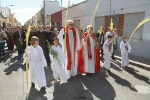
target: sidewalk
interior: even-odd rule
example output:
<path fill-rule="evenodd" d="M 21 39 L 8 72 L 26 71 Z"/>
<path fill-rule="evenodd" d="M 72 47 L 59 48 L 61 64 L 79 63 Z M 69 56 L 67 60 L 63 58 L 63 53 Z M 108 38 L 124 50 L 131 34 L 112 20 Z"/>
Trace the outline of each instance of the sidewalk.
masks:
<path fill-rule="evenodd" d="M 150 71 L 150 60 L 148 59 L 144 59 L 146 58 L 139 57 L 132 55 L 129 54 L 129 60 L 130 58 L 129 63 L 136 66 Z M 119 60 L 121 60 L 121 53 L 117 51 L 115 53 L 115 58 Z"/>

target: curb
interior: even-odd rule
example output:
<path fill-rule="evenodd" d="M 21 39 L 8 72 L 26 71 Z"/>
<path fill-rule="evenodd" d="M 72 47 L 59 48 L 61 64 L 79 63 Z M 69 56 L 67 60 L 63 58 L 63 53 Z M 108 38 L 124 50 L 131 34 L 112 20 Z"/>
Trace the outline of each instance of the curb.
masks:
<path fill-rule="evenodd" d="M 131 64 L 140 68 L 146 69 L 146 70 L 150 71 L 150 65 L 145 64 L 131 60 L 129 60 L 129 64 Z M 121 61 L 121 57 L 120 56 L 116 56 L 115 54 L 115 58 Z"/>

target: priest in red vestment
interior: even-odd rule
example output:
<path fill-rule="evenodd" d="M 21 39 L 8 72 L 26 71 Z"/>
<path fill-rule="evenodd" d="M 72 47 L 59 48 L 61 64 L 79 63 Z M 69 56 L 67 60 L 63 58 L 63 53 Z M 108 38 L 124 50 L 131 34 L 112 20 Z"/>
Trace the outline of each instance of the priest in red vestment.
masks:
<path fill-rule="evenodd" d="M 85 32 L 82 36 L 80 43 L 81 48 L 80 49 L 78 53 L 78 61 L 79 59 L 78 66 L 78 73 L 79 71 L 82 75 L 86 75 L 86 73 L 94 73 L 99 71 L 100 69 L 100 51 L 98 42 L 96 37 L 93 32 L 93 27 L 92 25 L 88 25 L 87 28 L 89 31 L 89 35 L 88 32 Z"/>
<path fill-rule="evenodd" d="M 74 26 L 74 22 L 72 20 L 68 20 L 67 22 L 67 26 L 65 28 L 61 29 L 60 33 L 58 35 L 59 40 L 63 50 L 65 54 L 65 58 L 64 56 L 65 62 L 65 71 L 66 69 L 65 73 L 67 74 L 68 70 L 71 76 L 73 76 L 77 75 L 78 61 L 78 52 L 80 48 L 80 42 L 79 35 L 77 30 Z M 66 40 L 65 40 L 65 36 L 66 36 Z M 64 40 L 66 41 L 65 43 Z"/>

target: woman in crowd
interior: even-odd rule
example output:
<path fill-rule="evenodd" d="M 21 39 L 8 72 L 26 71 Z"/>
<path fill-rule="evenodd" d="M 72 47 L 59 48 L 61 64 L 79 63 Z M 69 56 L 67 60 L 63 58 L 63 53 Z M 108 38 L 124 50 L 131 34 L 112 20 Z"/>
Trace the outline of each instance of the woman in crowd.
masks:
<path fill-rule="evenodd" d="M 11 32 L 11 28 L 8 27 L 7 30 L 6 35 L 7 33 L 7 40 L 6 40 L 8 48 L 9 54 L 10 55 L 12 55 L 12 52 L 14 48 L 14 46 L 13 33 Z"/>

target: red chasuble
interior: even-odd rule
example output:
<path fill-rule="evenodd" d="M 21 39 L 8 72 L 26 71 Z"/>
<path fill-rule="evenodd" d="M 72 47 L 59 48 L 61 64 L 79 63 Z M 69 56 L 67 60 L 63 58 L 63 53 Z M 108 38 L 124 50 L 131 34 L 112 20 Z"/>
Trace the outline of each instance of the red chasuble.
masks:
<path fill-rule="evenodd" d="M 88 33 L 87 32 L 83 34 L 80 42 L 81 47 L 78 53 L 78 72 L 82 73 L 83 74 L 87 73 L 85 71 L 84 56 L 84 43 L 81 41 L 87 37 Z M 100 49 L 99 48 L 95 48 L 94 52 L 95 54 L 95 72 L 98 72 L 100 69 Z M 95 45 L 94 44 L 90 44 L 90 40 L 88 36 L 87 41 L 87 46 L 88 58 L 91 59 L 92 57 L 91 49 L 91 45 Z M 96 42 L 97 40 L 94 34 L 92 34 L 91 36 Z"/>
<path fill-rule="evenodd" d="M 70 46 L 69 38 L 68 34 L 69 36 L 68 31 L 68 26 L 64 28 L 64 32 L 66 33 L 66 49 L 68 61 L 67 68 L 67 70 L 71 70 L 72 61 L 71 57 L 72 59 L 71 55 L 71 51 Z M 70 30 L 72 30 L 74 41 L 74 58 L 75 56 L 76 44 L 77 40 L 76 35 L 76 29 L 74 27 Z"/>

